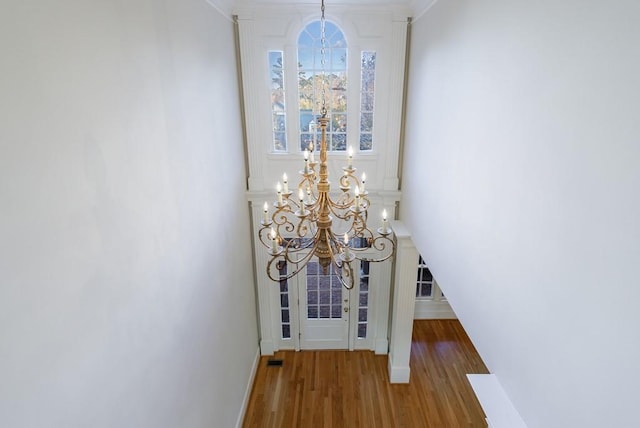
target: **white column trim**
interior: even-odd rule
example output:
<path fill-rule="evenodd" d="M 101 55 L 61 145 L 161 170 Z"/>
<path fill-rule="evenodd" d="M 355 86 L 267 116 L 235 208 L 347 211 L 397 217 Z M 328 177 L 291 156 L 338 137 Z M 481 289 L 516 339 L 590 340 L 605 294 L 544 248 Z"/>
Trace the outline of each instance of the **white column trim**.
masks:
<path fill-rule="evenodd" d="M 252 75 L 261 65 L 255 60 L 260 57 L 255 42 L 256 38 L 253 33 L 253 17 L 239 16 L 238 21 L 243 90 L 244 94 L 246 132 L 248 144 L 248 152 L 249 174 L 248 185 L 250 190 L 264 190 L 264 153 L 252 149 L 256 146 L 254 142 L 263 140 L 261 132 L 265 118 L 270 118 L 268 114 L 262 114 L 264 110 L 259 104 L 260 97 L 254 95 L 261 91 L 260 81 Z"/>
<path fill-rule="evenodd" d="M 274 333 L 272 315 L 273 296 L 272 290 L 274 286 L 273 282 L 267 278 L 264 268 L 267 264 L 268 260 L 268 255 L 257 236 L 257 232 L 262 212 L 262 203 L 255 200 L 249 200 L 251 210 L 252 232 L 254 244 L 255 265 L 256 279 L 256 290 L 258 305 L 258 313 L 260 324 L 260 349 L 262 355 L 273 355 L 274 352 L 279 349 L 279 345 L 274 339 Z"/>
<path fill-rule="evenodd" d="M 384 181 L 383 186 L 384 190 L 397 190 L 399 185 L 398 172 L 398 164 L 401 130 L 402 128 L 403 96 L 393 96 L 388 99 L 388 116 L 386 119 L 387 124 L 386 149 L 384 155 L 385 162 Z M 392 38 L 391 42 L 392 48 L 390 52 L 391 75 L 389 81 L 389 94 L 403 94 L 404 88 L 406 41 L 407 25 L 406 21 L 402 22 L 394 21 L 392 24 Z"/>
<path fill-rule="evenodd" d="M 410 238 L 409 233 L 401 222 L 393 221 L 392 226 L 397 240 L 396 249 L 396 260 L 394 281 L 389 361 L 389 375 L 391 383 L 409 383 L 410 369 L 409 365 L 413 324 L 415 297 L 415 282 L 418 256 L 418 252 Z"/>

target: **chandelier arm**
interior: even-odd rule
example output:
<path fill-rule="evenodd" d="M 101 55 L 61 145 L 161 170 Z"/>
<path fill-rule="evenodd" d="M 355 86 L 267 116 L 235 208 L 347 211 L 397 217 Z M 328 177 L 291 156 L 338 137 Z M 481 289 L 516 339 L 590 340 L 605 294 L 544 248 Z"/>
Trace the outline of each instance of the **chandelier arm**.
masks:
<path fill-rule="evenodd" d="M 351 181 L 357 187 L 361 189 L 362 185 L 359 179 L 354 175 L 355 169 L 344 169 L 344 173 L 340 179 L 340 186 L 344 191 L 348 191 L 351 186 Z"/>
<path fill-rule="evenodd" d="M 345 209 L 353 202 L 348 192 L 347 193 L 346 191 L 341 194 L 338 197 L 333 204 L 337 207 L 345 207 L 341 209 Z"/>
<path fill-rule="evenodd" d="M 304 242 L 304 236 L 298 236 L 290 240 L 290 242 L 295 240 L 300 246 L 296 248 L 287 247 L 287 252 L 286 250 L 285 255 L 289 253 L 297 254 L 299 252 L 309 250 L 313 253 L 318 245 L 318 239 L 320 231 L 316 230 L 313 234 L 314 235 Z M 288 260 L 292 262 L 297 263 L 291 259 L 287 257 Z"/>
<path fill-rule="evenodd" d="M 266 223 L 268 224 L 263 224 L 263 226 L 259 229 L 258 234 L 259 240 L 265 248 L 270 248 L 271 245 L 269 237 L 270 232 L 272 223 Z M 267 238 L 269 242 L 269 243 L 265 242 L 265 238 Z"/>
<path fill-rule="evenodd" d="M 348 219 L 352 217 L 355 219 L 357 215 L 356 213 L 348 209 L 340 210 L 339 207 L 335 207 L 331 205 L 329 205 L 329 209 L 330 211 L 335 217 L 345 221 L 349 221 Z"/>
<path fill-rule="evenodd" d="M 350 187 L 349 178 L 351 174 L 349 172 L 345 171 L 345 173 L 341 176 L 339 181 L 341 189 L 346 193 L 349 189 Z"/>
<path fill-rule="evenodd" d="M 291 206 L 287 203 L 275 211 L 272 216 L 272 221 L 278 236 L 282 236 L 279 229 L 283 228 L 287 232 L 292 232 L 296 226 L 292 223 L 287 215 L 292 213 Z"/>
<path fill-rule="evenodd" d="M 380 235 L 373 239 L 369 247 L 383 253 L 383 255 L 376 258 L 368 257 L 358 257 L 357 253 L 362 253 L 365 249 L 354 249 L 357 258 L 364 261 L 377 262 L 385 261 L 391 257 L 394 253 L 395 247 L 395 243 L 393 239 L 388 235 Z"/>
<path fill-rule="evenodd" d="M 371 205 L 370 202 L 369 198 L 365 195 L 363 196 L 361 196 L 361 206 L 362 210 L 366 212 L 370 206 Z"/>
<path fill-rule="evenodd" d="M 340 195 L 336 201 L 329 199 L 331 208 L 332 207 L 338 209 L 342 211 L 349 209 L 352 206 L 355 201 L 355 199 L 350 197 L 350 195 L 346 194 L 342 194 L 344 195 Z"/>
<path fill-rule="evenodd" d="M 310 244 L 297 248 L 292 249 L 288 246 L 283 253 L 273 256 L 269 262 L 267 268 L 267 273 L 270 279 L 276 281 L 289 279 L 298 274 L 308 263 L 315 253 L 319 241 L 318 237 L 320 232 L 318 231 L 310 242 Z M 298 267 L 294 271 L 279 279 L 274 279 L 271 273 L 271 266 L 274 260 L 278 259 L 279 255 L 288 264 L 294 264 Z M 291 256 L 302 252 L 306 252 L 302 258 L 294 261 Z"/>
<path fill-rule="evenodd" d="M 340 255 L 334 251 L 342 248 L 343 247 L 339 240 L 332 231 L 328 230 L 327 229 L 326 234 L 327 241 L 330 242 L 329 251 L 331 262 L 336 269 L 336 275 L 343 286 L 348 290 L 352 290 L 355 284 L 353 274 L 353 269 L 349 260 L 338 261 L 337 258 Z M 344 280 L 345 276 L 352 279 L 350 283 L 349 283 Z"/>
<path fill-rule="evenodd" d="M 297 228 L 296 226 L 296 233 L 299 238 L 302 238 L 307 235 L 307 233 L 310 229 L 311 228 L 304 223 L 309 221 L 305 218 L 304 218 L 299 221 Z"/>
<path fill-rule="evenodd" d="M 314 170 L 310 170 L 312 171 L 308 174 L 301 173 L 302 177 L 303 177 L 298 185 L 298 190 L 302 190 L 306 194 L 307 189 L 309 189 L 313 190 L 315 186 L 316 179 L 316 175 Z"/>
<path fill-rule="evenodd" d="M 292 264 L 296 265 L 297 267 L 294 271 L 282 277 L 278 274 L 278 278 L 273 277 L 271 273 L 272 270 L 271 267 L 274 261 L 278 260 L 280 258 L 278 256 L 274 256 L 267 264 L 267 274 L 269 278 L 273 281 L 280 281 L 287 280 L 298 274 L 306 266 L 313 255 L 313 251 L 311 251 L 301 259 L 297 261 L 292 260 L 287 257 L 283 256 L 282 260 L 286 261 L 288 266 Z"/>
<path fill-rule="evenodd" d="M 306 249 L 310 246 L 309 244 L 303 245 L 301 237 L 293 237 L 295 238 L 283 239 L 286 243 L 283 247 L 283 254 L 294 253 L 294 254 L 298 252 Z"/>
<path fill-rule="evenodd" d="M 348 290 L 352 290 L 354 288 L 355 282 L 353 274 L 353 268 L 350 261 L 345 261 L 339 262 L 332 256 L 332 263 L 334 266 L 336 271 L 340 272 L 340 274 L 336 273 L 336 275 L 343 287 L 344 287 Z M 351 279 L 350 284 L 344 279 L 345 277 Z"/>

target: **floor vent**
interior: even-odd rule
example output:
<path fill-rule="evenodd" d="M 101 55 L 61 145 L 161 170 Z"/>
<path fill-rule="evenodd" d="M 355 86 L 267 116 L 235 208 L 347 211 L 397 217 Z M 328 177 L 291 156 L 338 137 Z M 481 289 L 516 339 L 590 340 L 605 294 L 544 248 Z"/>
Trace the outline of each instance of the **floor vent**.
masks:
<path fill-rule="evenodd" d="M 267 362 L 267 366 L 282 366 L 283 364 L 283 360 L 279 359 L 269 359 Z"/>

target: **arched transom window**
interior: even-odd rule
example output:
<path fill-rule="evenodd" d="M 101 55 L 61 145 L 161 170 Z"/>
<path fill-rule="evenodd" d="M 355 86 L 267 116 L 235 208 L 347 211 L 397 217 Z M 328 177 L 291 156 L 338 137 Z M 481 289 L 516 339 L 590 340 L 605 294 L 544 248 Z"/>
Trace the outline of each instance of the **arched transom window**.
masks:
<path fill-rule="evenodd" d="M 330 121 L 327 131 L 327 150 L 338 151 L 346 150 L 347 138 L 347 44 L 343 32 L 333 23 L 325 21 L 325 39 L 324 62 L 322 52 L 321 21 L 314 21 L 306 26 L 298 37 L 298 85 L 300 129 L 300 146 L 302 151 L 313 141 L 317 116 L 320 111 L 324 99 Z"/>
<path fill-rule="evenodd" d="M 327 145 L 329 151 L 344 151 L 351 145 L 363 152 L 372 150 L 373 142 L 376 60 L 376 52 L 372 50 L 357 52 L 350 51 L 343 31 L 334 23 L 325 20 L 325 43 L 324 56 L 322 50 L 321 21 L 310 22 L 300 33 L 297 40 L 297 87 L 298 101 L 297 112 L 285 105 L 285 86 L 284 65 L 285 59 L 282 51 L 269 51 L 269 60 L 271 81 L 273 137 L 274 141 L 273 150 L 277 152 L 288 152 L 287 126 L 294 126 L 296 117 L 299 122 L 297 138 L 299 143 L 288 145 L 305 151 L 312 144 L 318 149 L 319 138 L 317 126 L 319 115 L 324 102 L 330 120 L 327 131 Z M 359 55 L 359 70 L 348 70 L 349 55 Z"/>

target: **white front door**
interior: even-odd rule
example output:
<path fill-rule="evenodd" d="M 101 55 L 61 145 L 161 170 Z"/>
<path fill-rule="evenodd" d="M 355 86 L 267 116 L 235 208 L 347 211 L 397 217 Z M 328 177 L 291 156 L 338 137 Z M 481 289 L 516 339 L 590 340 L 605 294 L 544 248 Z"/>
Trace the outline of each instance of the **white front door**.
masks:
<path fill-rule="evenodd" d="M 350 305 L 350 291 L 343 287 L 332 264 L 324 274 L 316 259 L 307 264 L 306 271 L 298 282 L 300 341 L 300 349 L 349 349 L 350 316 L 351 312 Z"/>
<path fill-rule="evenodd" d="M 333 271 L 324 275 L 316 259 L 312 259 L 301 272 L 288 280 L 282 280 L 279 285 L 273 288 L 274 330 L 279 337 L 277 349 L 307 350 L 312 349 L 370 349 L 382 354 L 387 352 L 388 288 L 389 269 L 384 267 L 384 263 L 354 262 L 355 285 L 352 290 L 345 289 Z M 282 263 L 280 267 L 280 276 L 284 277 L 295 268 Z"/>

